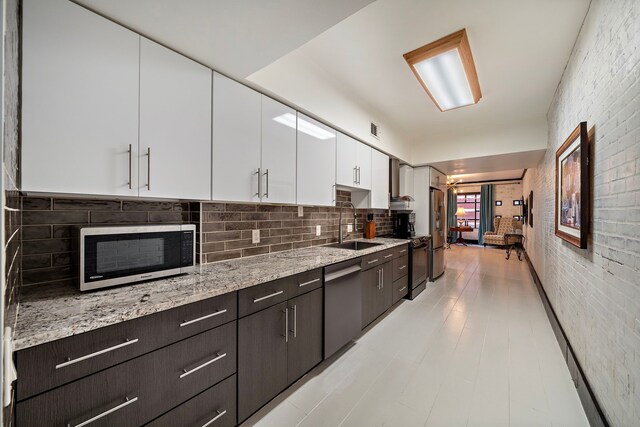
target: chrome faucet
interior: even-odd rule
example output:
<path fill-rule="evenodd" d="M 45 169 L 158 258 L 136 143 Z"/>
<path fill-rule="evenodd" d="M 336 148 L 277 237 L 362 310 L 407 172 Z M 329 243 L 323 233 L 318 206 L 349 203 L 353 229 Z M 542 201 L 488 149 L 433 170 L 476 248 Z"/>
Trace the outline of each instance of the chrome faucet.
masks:
<path fill-rule="evenodd" d="M 342 217 L 343 207 L 346 205 L 350 205 L 353 210 L 354 223 L 353 226 L 353 231 L 357 231 L 357 212 L 355 207 L 352 202 L 348 201 L 342 201 L 344 202 L 339 202 L 340 204 L 339 227 L 339 243 L 343 243 L 344 238 L 348 237 L 349 233 L 347 232 L 344 236 L 342 233 Z"/>

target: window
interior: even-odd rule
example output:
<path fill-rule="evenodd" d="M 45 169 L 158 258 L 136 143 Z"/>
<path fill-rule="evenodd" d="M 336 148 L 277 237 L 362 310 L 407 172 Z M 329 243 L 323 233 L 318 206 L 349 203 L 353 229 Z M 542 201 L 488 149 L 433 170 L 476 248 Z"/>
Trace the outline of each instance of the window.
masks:
<path fill-rule="evenodd" d="M 475 229 L 479 228 L 480 210 L 480 193 L 468 193 L 464 194 L 457 194 L 457 206 L 465 208 L 465 214 L 463 218 L 458 217 L 457 220 L 464 220 L 463 225 L 467 225 Z"/>

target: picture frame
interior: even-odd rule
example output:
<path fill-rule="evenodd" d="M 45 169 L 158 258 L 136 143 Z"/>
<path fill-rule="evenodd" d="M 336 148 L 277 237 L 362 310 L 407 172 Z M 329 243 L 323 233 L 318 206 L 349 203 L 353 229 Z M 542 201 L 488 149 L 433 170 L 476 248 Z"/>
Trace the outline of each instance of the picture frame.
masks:
<path fill-rule="evenodd" d="M 520 199 L 517 199 L 513 200 L 513 205 L 516 206 L 521 206 L 522 204 L 522 200 Z"/>
<path fill-rule="evenodd" d="M 589 229 L 589 188 L 590 184 L 589 173 L 589 149 L 587 123 L 582 121 L 573 131 L 556 152 L 555 179 L 555 235 L 570 244 L 582 249 L 586 249 Z"/>
<path fill-rule="evenodd" d="M 529 196 L 529 200 L 528 207 L 529 211 L 528 218 L 528 222 L 530 227 L 533 228 L 533 192 L 531 189 Z"/>
<path fill-rule="evenodd" d="M 522 218 L 523 224 L 525 224 L 526 225 L 528 221 L 528 214 L 529 216 L 528 207 L 528 203 L 523 197 L 524 203 L 523 201 L 522 210 Z"/>
<path fill-rule="evenodd" d="M 502 201 L 500 200 L 496 200 L 495 202 L 495 206 L 502 206 Z"/>

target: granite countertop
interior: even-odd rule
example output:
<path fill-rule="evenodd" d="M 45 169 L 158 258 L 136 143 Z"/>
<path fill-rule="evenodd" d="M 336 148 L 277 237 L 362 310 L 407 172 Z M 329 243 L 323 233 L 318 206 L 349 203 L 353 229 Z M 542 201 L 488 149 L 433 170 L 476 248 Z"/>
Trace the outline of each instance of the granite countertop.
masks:
<path fill-rule="evenodd" d="M 47 286 L 23 289 L 19 304 L 13 346 L 16 351 L 176 307 L 299 273 L 401 245 L 409 241 L 401 239 L 377 238 L 372 241 L 383 245 L 357 251 L 319 246 L 231 260 L 197 266 L 196 272 L 190 274 L 125 286 L 88 292 L 81 292 L 73 286 Z"/>

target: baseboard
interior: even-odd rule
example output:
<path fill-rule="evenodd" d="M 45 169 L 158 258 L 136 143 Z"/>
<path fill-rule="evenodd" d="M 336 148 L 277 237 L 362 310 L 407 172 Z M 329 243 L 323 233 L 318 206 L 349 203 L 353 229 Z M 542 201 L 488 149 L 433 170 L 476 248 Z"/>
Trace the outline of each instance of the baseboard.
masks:
<path fill-rule="evenodd" d="M 575 353 L 560 323 L 544 289 L 540 279 L 525 249 L 524 255 L 539 293 L 551 325 L 578 393 L 582 405 L 591 427 L 610 427 L 586 377 L 575 355 Z"/>

